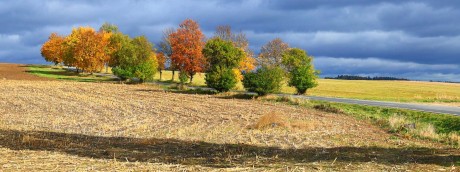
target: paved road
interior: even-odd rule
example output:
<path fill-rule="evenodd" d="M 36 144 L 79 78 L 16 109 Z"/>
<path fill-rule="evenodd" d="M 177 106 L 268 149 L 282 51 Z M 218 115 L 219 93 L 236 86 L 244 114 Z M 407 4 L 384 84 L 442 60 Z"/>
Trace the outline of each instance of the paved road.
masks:
<path fill-rule="evenodd" d="M 437 105 L 414 104 L 410 103 L 385 102 L 383 101 L 360 100 L 353 99 L 325 97 L 311 96 L 294 95 L 282 94 L 278 94 L 278 96 L 291 96 L 295 98 L 299 98 L 315 100 L 334 102 L 343 103 L 354 104 L 365 105 L 385 107 L 398 108 L 414 110 L 421 111 L 437 113 L 444 114 L 450 114 L 460 116 L 460 107 L 445 106 Z"/>

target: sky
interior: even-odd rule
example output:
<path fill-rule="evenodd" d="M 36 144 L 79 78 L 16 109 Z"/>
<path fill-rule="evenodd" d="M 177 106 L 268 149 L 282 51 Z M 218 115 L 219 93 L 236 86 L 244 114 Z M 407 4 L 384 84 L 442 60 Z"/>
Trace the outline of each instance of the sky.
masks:
<path fill-rule="evenodd" d="M 159 43 L 163 30 L 170 28 L 177 28 L 182 21 L 188 18 L 196 20 L 207 37 L 211 37 L 218 25 L 230 25 L 233 31 L 246 33 L 251 49 L 257 53 L 264 44 L 273 39 L 280 38 L 291 46 L 301 48 L 314 58 L 314 66 L 321 71 L 321 76 L 334 76 L 344 74 L 370 76 L 388 76 L 401 77 L 417 80 L 460 81 L 460 0 L 394 0 L 390 1 L 368 0 L 224 0 L 192 0 L 188 1 L 178 0 L 64 0 L 0 0 L 0 62 L 35 64 L 46 64 L 40 54 L 40 49 L 52 31 L 67 36 L 73 27 L 90 26 L 97 29 L 105 22 L 116 24 L 123 33 L 133 36 L 145 35 L 155 44 Z"/>

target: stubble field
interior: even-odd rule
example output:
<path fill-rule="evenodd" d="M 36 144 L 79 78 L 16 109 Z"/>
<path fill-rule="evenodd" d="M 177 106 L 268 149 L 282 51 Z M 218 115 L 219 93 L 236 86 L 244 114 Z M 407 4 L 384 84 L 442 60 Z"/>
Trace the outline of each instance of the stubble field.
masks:
<path fill-rule="evenodd" d="M 343 114 L 328 113 L 300 107 L 254 100 L 243 100 L 219 96 L 185 94 L 165 92 L 151 85 L 130 85 L 103 83 L 91 83 L 52 81 L 26 81 L 0 80 L 0 169 L 5 171 L 50 170 L 68 171 L 103 170 L 174 170 L 259 171 L 272 170 L 287 171 L 335 170 L 346 171 L 405 170 L 409 169 L 418 171 L 445 170 L 455 170 L 460 157 L 460 150 L 438 143 L 404 137 L 389 133 L 374 125 Z"/>

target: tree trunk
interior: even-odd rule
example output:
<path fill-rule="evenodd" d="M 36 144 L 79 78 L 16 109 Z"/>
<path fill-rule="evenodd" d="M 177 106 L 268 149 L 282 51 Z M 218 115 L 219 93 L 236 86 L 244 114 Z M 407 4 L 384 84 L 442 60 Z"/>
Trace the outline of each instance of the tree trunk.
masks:
<path fill-rule="evenodd" d="M 108 73 L 108 64 L 106 64 L 106 73 Z"/>
<path fill-rule="evenodd" d="M 193 80 L 193 76 L 195 75 L 191 74 L 190 78 L 190 82 L 191 84 Z"/>
<path fill-rule="evenodd" d="M 160 82 L 162 79 L 162 70 L 159 71 L 160 75 Z"/>
<path fill-rule="evenodd" d="M 170 80 L 174 81 L 175 71 L 176 70 L 172 70 L 172 79 Z"/>

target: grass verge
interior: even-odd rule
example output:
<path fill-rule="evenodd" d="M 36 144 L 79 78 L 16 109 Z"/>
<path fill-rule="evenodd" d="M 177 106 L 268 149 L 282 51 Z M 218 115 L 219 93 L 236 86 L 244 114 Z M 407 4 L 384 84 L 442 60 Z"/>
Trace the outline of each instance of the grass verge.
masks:
<path fill-rule="evenodd" d="M 78 73 L 71 71 L 65 70 L 64 68 L 56 66 L 55 67 L 36 65 L 29 65 L 28 68 L 27 72 L 34 75 L 42 77 L 50 78 L 54 79 L 71 81 L 86 82 L 96 82 L 113 81 L 114 79 L 110 77 L 106 76 L 102 76 L 94 75 L 83 73 Z"/>
<path fill-rule="evenodd" d="M 332 113 L 341 113 L 352 116 L 361 120 L 368 120 L 389 132 L 399 134 L 406 137 L 413 137 L 431 140 L 452 145 L 458 147 L 460 146 L 460 117 L 446 114 L 437 114 L 429 112 L 423 112 L 403 109 L 380 107 L 361 105 L 336 103 L 320 101 L 302 100 L 290 97 L 285 97 L 270 96 L 266 97 L 260 97 L 259 100 L 281 102 L 293 105 L 301 106 Z"/>

